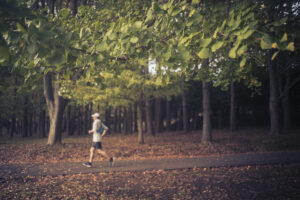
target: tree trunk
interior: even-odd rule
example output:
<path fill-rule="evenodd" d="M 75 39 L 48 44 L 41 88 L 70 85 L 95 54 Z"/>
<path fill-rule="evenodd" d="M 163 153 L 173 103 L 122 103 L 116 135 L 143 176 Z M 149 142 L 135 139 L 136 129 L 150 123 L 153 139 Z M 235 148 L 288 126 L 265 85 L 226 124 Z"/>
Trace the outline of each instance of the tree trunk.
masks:
<path fill-rule="evenodd" d="M 126 136 L 128 133 L 128 125 L 127 127 L 128 123 L 128 115 L 127 110 L 124 106 L 123 111 L 124 111 L 123 114 L 123 132 Z"/>
<path fill-rule="evenodd" d="M 90 126 L 89 121 L 90 118 L 89 113 L 89 105 L 88 104 L 84 106 L 85 110 L 84 119 L 83 125 L 84 123 L 84 133 L 88 133 L 89 127 Z"/>
<path fill-rule="evenodd" d="M 38 112 L 34 112 L 33 115 L 33 133 L 38 136 L 39 136 L 38 133 L 38 122 L 37 121 L 38 117 L 36 116 L 38 116 Z"/>
<path fill-rule="evenodd" d="M 161 97 L 156 97 L 155 100 L 155 134 L 154 132 L 153 136 L 161 131 Z"/>
<path fill-rule="evenodd" d="M 68 105 L 67 109 L 67 113 L 65 114 L 67 114 L 66 119 L 67 123 L 66 121 L 66 131 L 68 136 L 72 136 L 74 132 L 73 131 L 72 126 L 71 111 L 71 105 Z"/>
<path fill-rule="evenodd" d="M 93 120 L 91 116 L 93 113 L 93 105 L 91 102 L 90 106 L 89 117 L 89 123 L 87 124 L 91 125 L 93 122 Z"/>
<path fill-rule="evenodd" d="M 23 119 L 22 133 L 22 137 L 27 137 L 28 135 L 28 97 L 25 96 L 24 99 L 24 104 Z"/>
<path fill-rule="evenodd" d="M 129 134 L 132 134 L 133 130 L 133 122 L 132 118 L 133 120 L 132 109 L 132 105 L 129 105 L 128 116 L 129 120 L 128 118 L 128 124 Z"/>
<path fill-rule="evenodd" d="M 10 137 L 12 138 L 13 137 L 15 132 L 16 132 L 16 117 L 14 116 L 13 115 L 12 119 L 10 131 Z"/>
<path fill-rule="evenodd" d="M 177 108 L 177 131 L 183 130 L 182 129 L 182 104 L 181 106 L 177 106 L 178 110 Z"/>
<path fill-rule="evenodd" d="M 41 0 L 41 7 L 44 8 L 45 8 L 45 0 Z"/>
<path fill-rule="evenodd" d="M 216 111 L 217 115 L 217 120 L 218 124 L 217 122 L 218 126 L 218 127 L 220 130 L 223 126 L 223 114 L 221 109 L 218 109 L 217 113 Z"/>
<path fill-rule="evenodd" d="M 49 13 L 54 15 L 55 1 L 57 0 L 49 0 Z"/>
<path fill-rule="evenodd" d="M 2 131 L 3 125 L 3 123 L 1 119 L 0 122 L 0 136 L 2 136 L 2 132 L 3 130 Z"/>
<path fill-rule="evenodd" d="M 110 107 L 106 109 L 105 112 L 105 123 L 109 128 L 110 124 L 110 119 L 111 111 L 111 107 Z"/>
<path fill-rule="evenodd" d="M 118 109 L 116 106 L 114 116 L 114 132 L 117 132 L 118 116 Z"/>
<path fill-rule="evenodd" d="M 210 84 L 206 82 L 202 82 L 203 102 L 203 125 L 202 138 L 201 143 L 206 144 L 206 143 L 210 143 L 212 141 L 211 130 L 211 115 L 210 96 Z"/>
<path fill-rule="evenodd" d="M 146 107 L 146 114 L 147 134 L 150 135 L 154 135 L 152 123 L 152 117 L 151 102 L 149 98 L 150 97 L 146 98 L 146 103 L 145 101 Z"/>
<path fill-rule="evenodd" d="M 45 124 L 46 126 L 46 115 L 45 110 L 42 109 L 39 114 L 39 126 L 38 124 L 39 128 L 39 136 L 40 138 L 44 138 L 46 135 Z"/>
<path fill-rule="evenodd" d="M 117 132 L 120 133 L 121 133 L 122 118 L 121 115 L 122 115 L 122 111 L 120 105 L 118 108 L 118 119 L 117 128 L 118 126 L 117 130 L 118 128 Z"/>
<path fill-rule="evenodd" d="M 186 94 L 183 88 L 182 90 L 182 95 L 181 93 L 182 99 L 182 103 L 183 119 L 183 130 L 186 134 L 188 131 L 188 122 L 187 105 Z"/>
<path fill-rule="evenodd" d="M 29 125 L 28 129 L 30 130 L 28 130 L 29 136 L 32 136 L 33 134 L 33 115 L 32 111 L 29 115 Z"/>
<path fill-rule="evenodd" d="M 138 139 L 138 143 L 140 144 L 144 144 L 144 140 L 143 125 L 143 117 L 142 115 L 143 111 L 142 100 L 142 96 L 141 96 L 138 101 L 137 108 L 137 117 Z"/>
<path fill-rule="evenodd" d="M 77 0 L 72 0 L 72 14 L 75 15 L 77 14 L 77 10 L 78 6 L 77 4 Z"/>
<path fill-rule="evenodd" d="M 59 86 L 58 82 L 54 84 L 54 89 L 52 86 L 52 75 L 53 74 L 49 73 L 48 74 L 44 76 L 44 94 L 46 101 L 48 109 L 50 121 L 50 127 L 47 144 L 52 145 L 56 143 L 60 143 L 61 141 L 61 137 L 62 135 L 61 130 L 63 118 L 63 114 L 64 106 L 63 99 L 62 97 L 58 95 Z"/>
<path fill-rule="evenodd" d="M 57 2 L 56 9 L 58 13 L 62 8 L 63 0 L 60 0 Z"/>
<path fill-rule="evenodd" d="M 273 63 L 269 57 L 268 65 L 270 89 L 269 100 L 270 121 L 270 134 L 272 135 L 276 135 L 280 134 L 280 126 L 279 100 L 278 90 L 279 90 L 276 73 L 276 69 L 274 63 L 274 61 Z"/>
<path fill-rule="evenodd" d="M 231 82 L 230 89 L 230 128 L 231 132 L 232 132 L 236 131 L 237 127 L 236 116 L 236 107 L 237 109 L 236 100 L 236 94 L 235 83 L 233 82 Z"/>
<path fill-rule="evenodd" d="M 166 131 L 169 132 L 170 132 L 171 128 L 170 123 L 170 102 L 167 98 L 166 100 Z"/>
<path fill-rule="evenodd" d="M 13 108 L 12 119 L 12 120 L 10 132 L 10 136 L 11 138 L 13 137 L 15 132 L 16 132 L 16 120 L 15 105 L 14 106 L 13 104 L 12 110 Z M 17 104 L 16 103 L 16 98 L 17 90 L 18 82 L 16 76 L 13 81 L 13 83 L 15 86 L 13 90 L 13 100 L 14 104 Z"/>
<path fill-rule="evenodd" d="M 134 132 L 138 132 L 138 123 L 137 120 L 138 122 L 137 117 L 138 119 L 137 115 L 137 111 L 138 107 L 137 109 L 138 106 L 135 102 L 134 107 L 134 114 L 133 119 L 134 117 L 133 121 L 134 119 Z"/>
<path fill-rule="evenodd" d="M 79 105 L 78 106 L 78 115 L 79 113 L 78 122 L 79 120 L 78 127 L 78 131 L 79 135 L 82 135 L 83 131 L 84 133 L 84 129 L 83 122 L 84 118 L 83 114 L 84 110 L 83 106 Z"/>
<path fill-rule="evenodd" d="M 285 86 L 283 90 L 284 91 L 286 91 L 282 97 L 282 101 L 283 115 L 283 122 L 284 130 L 289 130 L 291 127 L 290 107 L 289 86 L 290 88 L 290 73 L 288 69 L 285 73 Z"/>

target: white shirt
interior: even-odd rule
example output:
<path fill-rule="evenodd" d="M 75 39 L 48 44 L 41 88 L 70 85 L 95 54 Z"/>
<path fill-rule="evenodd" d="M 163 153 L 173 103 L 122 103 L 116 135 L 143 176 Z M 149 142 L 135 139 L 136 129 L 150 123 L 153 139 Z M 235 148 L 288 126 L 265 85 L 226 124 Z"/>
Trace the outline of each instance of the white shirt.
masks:
<path fill-rule="evenodd" d="M 101 142 L 102 136 L 103 135 L 98 132 L 101 126 L 102 123 L 103 126 L 105 131 L 106 130 L 107 132 L 108 128 L 108 127 L 104 125 L 101 121 L 102 120 L 100 120 L 98 119 L 94 120 L 92 129 L 93 131 L 93 142 Z"/>

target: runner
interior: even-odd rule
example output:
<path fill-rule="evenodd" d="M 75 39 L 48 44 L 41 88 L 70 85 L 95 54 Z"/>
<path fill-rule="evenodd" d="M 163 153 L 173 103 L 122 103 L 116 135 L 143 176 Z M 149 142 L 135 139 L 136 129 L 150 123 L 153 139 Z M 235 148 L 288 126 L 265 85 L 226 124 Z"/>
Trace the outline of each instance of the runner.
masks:
<path fill-rule="evenodd" d="M 102 144 L 101 142 L 102 138 L 106 133 L 108 129 L 108 127 L 104 125 L 100 119 L 100 114 L 98 113 L 96 113 L 92 115 L 94 122 L 93 120 L 93 125 L 92 130 L 89 130 L 88 134 L 93 134 L 92 146 L 90 150 L 90 157 L 89 162 L 83 163 L 83 165 L 87 167 L 91 167 L 92 165 L 95 149 L 96 149 L 98 153 L 108 159 L 109 159 L 110 165 L 111 166 L 115 165 L 114 164 L 115 158 L 113 157 L 109 157 L 106 152 L 102 150 Z"/>

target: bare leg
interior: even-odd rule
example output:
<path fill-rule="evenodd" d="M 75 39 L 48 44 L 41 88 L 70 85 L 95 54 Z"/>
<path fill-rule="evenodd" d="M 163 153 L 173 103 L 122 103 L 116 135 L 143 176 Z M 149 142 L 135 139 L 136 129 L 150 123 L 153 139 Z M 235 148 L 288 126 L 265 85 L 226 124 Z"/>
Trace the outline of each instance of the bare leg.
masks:
<path fill-rule="evenodd" d="M 110 158 L 105 151 L 98 149 L 97 152 L 101 155 L 108 159 Z"/>
<path fill-rule="evenodd" d="M 91 147 L 90 152 L 90 157 L 89 162 L 92 163 L 95 149 L 94 147 Z"/>

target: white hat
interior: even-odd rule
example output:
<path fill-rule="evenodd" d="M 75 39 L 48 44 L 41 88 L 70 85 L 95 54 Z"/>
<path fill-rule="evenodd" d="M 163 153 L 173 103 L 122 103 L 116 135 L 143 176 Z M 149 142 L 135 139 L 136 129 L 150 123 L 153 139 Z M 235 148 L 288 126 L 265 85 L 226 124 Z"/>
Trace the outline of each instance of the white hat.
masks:
<path fill-rule="evenodd" d="M 95 117 L 99 118 L 100 116 L 100 114 L 98 113 L 94 113 L 94 114 L 90 116 Z"/>

